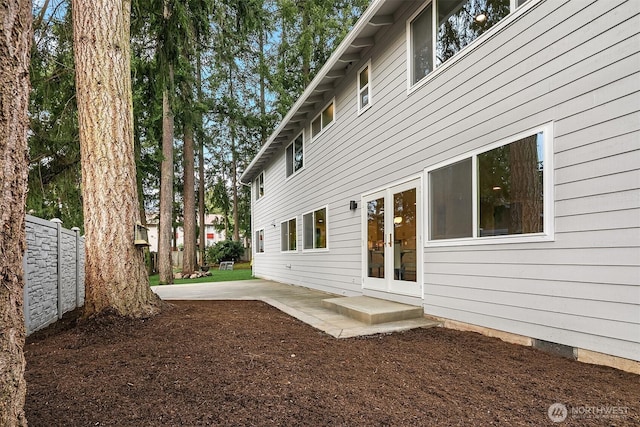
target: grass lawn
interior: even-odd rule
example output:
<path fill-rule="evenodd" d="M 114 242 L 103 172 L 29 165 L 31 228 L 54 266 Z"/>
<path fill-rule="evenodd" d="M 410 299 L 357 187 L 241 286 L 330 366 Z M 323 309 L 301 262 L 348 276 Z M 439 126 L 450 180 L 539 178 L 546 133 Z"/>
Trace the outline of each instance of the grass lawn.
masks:
<path fill-rule="evenodd" d="M 210 268 L 211 275 L 195 279 L 175 279 L 173 284 L 188 284 L 193 283 L 216 282 L 226 281 L 247 280 L 253 279 L 251 267 L 246 268 L 241 264 L 237 264 L 234 268 L 234 270 L 225 270 L 221 271 L 214 267 Z M 151 287 L 152 286 L 159 286 L 159 277 L 157 273 L 149 277 Z"/>

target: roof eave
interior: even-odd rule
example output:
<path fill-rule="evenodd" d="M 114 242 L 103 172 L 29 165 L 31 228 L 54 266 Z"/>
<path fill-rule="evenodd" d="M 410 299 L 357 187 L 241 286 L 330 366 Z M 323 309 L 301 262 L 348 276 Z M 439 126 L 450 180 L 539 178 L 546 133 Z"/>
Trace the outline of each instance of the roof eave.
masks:
<path fill-rule="evenodd" d="M 338 47 L 334 51 L 327 61 L 294 104 L 268 139 L 247 167 L 240 178 L 240 182 L 249 185 L 262 168 L 257 168 L 264 156 L 272 147 L 275 141 L 297 113 L 298 111 L 326 78 L 329 73 L 353 43 L 363 31 L 382 6 L 388 0 L 374 0 L 356 23 L 353 28 L 345 37 Z"/>

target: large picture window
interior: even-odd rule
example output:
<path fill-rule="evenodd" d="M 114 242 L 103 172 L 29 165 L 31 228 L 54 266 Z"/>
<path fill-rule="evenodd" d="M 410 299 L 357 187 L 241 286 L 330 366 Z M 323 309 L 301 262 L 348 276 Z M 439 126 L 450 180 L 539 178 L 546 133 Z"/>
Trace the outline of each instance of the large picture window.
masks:
<path fill-rule="evenodd" d="M 292 143 L 287 146 L 286 151 L 286 176 L 288 177 L 292 175 L 304 167 L 304 151 L 303 134 L 301 133 Z"/>
<path fill-rule="evenodd" d="M 327 209 L 325 207 L 303 215 L 303 250 L 323 249 L 327 249 Z"/>
<path fill-rule="evenodd" d="M 297 224 L 296 217 L 287 221 L 281 223 L 281 251 L 297 251 Z"/>
<path fill-rule="evenodd" d="M 433 0 L 428 3 L 409 20 L 407 33 L 409 49 L 409 81 L 411 86 L 419 82 L 436 68 L 440 66 L 481 35 L 499 22 L 513 10 L 525 2 L 522 0 Z"/>
<path fill-rule="evenodd" d="M 508 141 L 477 152 L 457 161 L 427 170 L 429 200 L 428 215 L 428 242 L 434 242 L 455 239 L 460 240 L 494 238 L 509 236 L 550 236 L 552 232 L 552 180 L 551 125 L 541 130 L 529 132 Z"/>

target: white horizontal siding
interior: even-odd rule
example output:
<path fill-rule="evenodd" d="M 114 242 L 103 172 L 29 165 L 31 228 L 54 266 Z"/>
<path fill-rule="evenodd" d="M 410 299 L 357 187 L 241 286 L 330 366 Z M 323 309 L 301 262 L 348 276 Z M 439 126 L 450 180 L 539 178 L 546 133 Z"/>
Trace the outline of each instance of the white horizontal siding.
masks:
<path fill-rule="evenodd" d="M 258 276 L 342 294 L 361 294 L 361 210 L 349 212 L 349 200 L 360 201 L 360 195 L 422 173 L 427 167 L 550 122 L 554 127 L 554 179 L 555 241 L 527 243 L 425 248 L 424 253 L 424 309 L 430 314 L 637 360 L 640 356 L 640 52 L 639 3 L 635 1 L 539 1 L 499 30 L 486 36 L 409 95 L 406 90 L 406 21 L 418 3 L 408 3 L 393 25 L 376 35 L 377 44 L 363 55 L 361 63 L 352 65 L 335 92 L 336 122 L 313 142 L 305 141 L 305 169 L 298 174 L 285 180 L 284 151 L 267 168 L 264 198 L 253 205 L 254 228 L 265 227 L 265 253 L 256 255 L 253 268 Z M 298 242 L 301 246 L 302 213 L 327 205 L 329 216 L 329 251 L 280 253 L 280 222 L 298 217 Z M 357 115 L 355 71 L 371 57 L 373 105 L 361 115 Z"/>

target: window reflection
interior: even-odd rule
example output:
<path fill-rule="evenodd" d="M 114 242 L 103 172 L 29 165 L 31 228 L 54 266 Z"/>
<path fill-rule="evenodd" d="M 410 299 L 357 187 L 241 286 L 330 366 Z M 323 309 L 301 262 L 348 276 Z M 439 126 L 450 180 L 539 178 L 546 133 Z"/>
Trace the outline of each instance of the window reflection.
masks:
<path fill-rule="evenodd" d="M 417 278 L 416 270 L 417 266 L 416 261 L 416 239 L 417 235 L 416 212 L 416 188 L 394 194 L 394 218 L 393 216 L 394 240 L 393 244 L 394 252 L 394 279 L 400 280 L 416 282 Z"/>
<path fill-rule="evenodd" d="M 367 235 L 368 257 L 368 277 L 377 278 L 385 278 L 384 264 L 385 237 L 384 234 L 384 198 L 381 198 L 367 202 Z"/>
<path fill-rule="evenodd" d="M 510 8 L 510 0 L 438 0 L 437 4 L 438 18 L 438 25 L 436 49 L 436 67 L 442 64 L 482 34 L 509 14 Z"/>
<path fill-rule="evenodd" d="M 543 133 L 538 133 L 478 155 L 479 191 L 479 236 L 487 236 L 534 233 L 543 232 L 543 142 Z"/>

